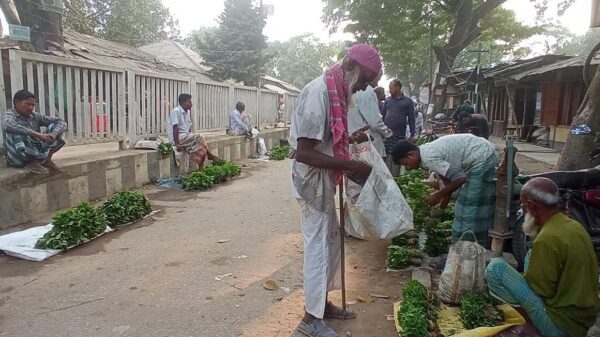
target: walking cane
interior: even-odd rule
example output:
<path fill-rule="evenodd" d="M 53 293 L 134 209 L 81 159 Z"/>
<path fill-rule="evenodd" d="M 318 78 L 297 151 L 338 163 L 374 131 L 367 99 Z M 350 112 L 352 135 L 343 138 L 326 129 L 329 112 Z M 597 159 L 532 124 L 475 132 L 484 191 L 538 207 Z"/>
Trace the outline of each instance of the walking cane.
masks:
<path fill-rule="evenodd" d="M 341 251 L 341 273 L 342 295 L 342 301 L 343 319 L 346 320 L 346 306 L 347 308 L 346 297 L 345 269 L 345 223 L 344 200 L 343 193 L 344 191 L 343 182 L 339 186 L 339 193 L 340 215 L 340 229 Z"/>

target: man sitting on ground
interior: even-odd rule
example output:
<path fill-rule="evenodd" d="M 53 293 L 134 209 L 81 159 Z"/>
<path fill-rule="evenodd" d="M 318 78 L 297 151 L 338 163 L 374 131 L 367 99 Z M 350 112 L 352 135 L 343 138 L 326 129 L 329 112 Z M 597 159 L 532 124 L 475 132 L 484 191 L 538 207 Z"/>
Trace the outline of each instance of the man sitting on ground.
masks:
<path fill-rule="evenodd" d="M 198 133 L 192 133 L 192 122 L 191 118 L 192 96 L 188 94 L 181 94 L 178 99 L 179 105 L 170 114 L 168 125 L 168 136 L 171 144 L 179 151 L 185 151 L 189 154 L 190 160 L 196 163 L 199 167 L 199 171 L 203 170 L 207 158 L 212 161 L 219 160 L 220 158 L 212 154 L 209 150 L 204 137 Z"/>
<path fill-rule="evenodd" d="M 490 133 L 490 128 L 489 123 L 487 119 L 484 115 L 480 114 L 471 114 L 467 112 L 464 112 L 459 115 L 459 124 L 460 128 L 459 131 L 464 132 L 468 132 L 485 139 L 489 139 Z"/>
<path fill-rule="evenodd" d="M 236 105 L 236 109 L 231 112 L 229 116 L 229 130 L 230 134 L 235 135 L 243 135 L 249 138 L 253 137 L 252 136 L 252 129 L 250 126 L 249 115 L 247 115 L 246 120 L 248 121 L 244 122 L 245 103 L 239 101 Z"/>
<path fill-rule="evenodd" d="M 521 200 L 525 214 L 523 229 L 527 235 L 535 237 L 532 248 L 528 253 L 525 263 L 525 273 L 521 275 L 503 260 L 498 258 L 492 259 L 486 270 L 486 277 L 490 291 L 494 296 L 511 305 L 517 305 L 524 309 L 540 333 L 547 337 L 585 337 L 589 328 L 593 326 L 600 311 L 600 300 L 598 296 L 598 265 L 592 241 L 582 225 L 562 214 L 559 209 L 560 199 L 558 188 L 552 181 L 546 178 L 534 178 L 525 185 L 521 194 Z"/>
<path fill-rule="evenodd" d="M 64 146 L 65 142 L 61 137 L 67 128 L 67 124 L 56 116 L 47 116 L 34 112 L 36 101 L 35 94 L 25 90 L 20 90 L 14 95 L 13 104 L 14 108 L 9 109 L 5 114 L 2 123 L 5 139 L 6 158 L 9 166 L 17 168 L 25 167 L 35 173 L 46 173 L 50 171 L 61 171 L 52 160 L 52 156 Z M 41 126 L 46 128 L 45 134 L 41 132 Z"/>

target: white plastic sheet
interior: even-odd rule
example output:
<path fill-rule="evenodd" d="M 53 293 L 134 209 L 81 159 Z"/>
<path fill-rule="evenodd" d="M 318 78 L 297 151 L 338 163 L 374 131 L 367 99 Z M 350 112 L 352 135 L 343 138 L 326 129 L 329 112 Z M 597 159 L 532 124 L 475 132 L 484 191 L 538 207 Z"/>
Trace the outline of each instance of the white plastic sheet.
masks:
<path fill-rule="evenodd" d="M 413 213 L 388 169 L 383 160 L 374 147 L 370 142 L 359 144 L 350 144 L 350 151 L 353 160 L 364 161 L 372 166 L 371 174 L 363 186 L 349 179 L 346 179 L 346 232 L 354 237 L 366 240 L 389 239 L 405 233 L 413 229 Z"/>
<path fill-rule="evenodd" d="M 0 250 L 1 250 L 8 255 L 27 260 L 40 262 L 52 256 L 59 254 L 62 250 L 45 250 L 35 249 L 36 242 L 54 227 L 51 223 L 45 226 L 36 227 L 26 230 L 5 235 L 0 237 Z"/>

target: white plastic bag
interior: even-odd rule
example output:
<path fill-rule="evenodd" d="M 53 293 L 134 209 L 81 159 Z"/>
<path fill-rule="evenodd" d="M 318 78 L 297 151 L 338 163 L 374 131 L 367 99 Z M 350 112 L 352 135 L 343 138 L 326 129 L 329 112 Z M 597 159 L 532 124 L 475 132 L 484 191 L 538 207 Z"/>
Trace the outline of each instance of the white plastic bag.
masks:
<path fill-rule="evenodd" d="M 259 151 L 259 155 L 264 156 L 267 154 L 267 149 L 264 138 L 260 138 L 258 139 Z"/>
<path fill-rule="evenodd" d="M 486 249 L 476 242 L 464 241 L 463 236 L 468 233 L 475 235 L 471 232 L 465 232 L 459 240 L 450 247 L 446 264 L 439 283 L 438 296 L 441 301 L 451 304 L 460 304 L 463 295 L 472 291 L 481 292 L 485 290 Z"/>
<path fill-rule="evenodd" d="M 354 237 L 366 240 L 389 239 L 405 233 L 413 229 L 413 213 L 381 157 L 370 142 L 359 144 L 351 144 L 350 149 L 352 160 L 364 161 L 372 166 L 372 173 L 362 187 L 360 183 L 358 183 L 346 178 L 346 230 L 348 234 Z"/>
<path fill-rule="evenodd" d="M 252 136 L 252 138 L 256 138 L 259 134 L 259 132 L 256 128 L 252 128 L 251 132 Z"/>

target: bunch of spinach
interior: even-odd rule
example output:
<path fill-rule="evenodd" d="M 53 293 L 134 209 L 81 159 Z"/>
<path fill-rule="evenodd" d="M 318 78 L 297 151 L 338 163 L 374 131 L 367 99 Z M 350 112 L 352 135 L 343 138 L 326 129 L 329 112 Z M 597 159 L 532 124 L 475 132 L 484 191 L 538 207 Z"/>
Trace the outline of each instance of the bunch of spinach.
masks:
<path fill-rule="evenodd" d="M 399 323 L 402 327 L 402 337 L 412 337 L 441 336 L 440 330 L 436 323 L 437 315 L 437 302 L 434 294 L 427 290 L 422 284 L 414 280 L 406 282 L 403 292 L 403 297 L 402 306 L 399 311 L 398 316 Z"/>
<path fill-rule="evenodd" d="M 183 188 L 187 191 L 191 191 L 206 190 L 212 188 L 214 184 L 214 178 L 211 176 L 209 176 L 202 172 L 194 172 L 189 176 L 181 179 L 181 184 L 182 182 Z"/>
<path fill-rule="evenodd" d="M 277 145 L 273 147 L 271 151 L 270 160 L 280 161 L 285 159 L 288 158 L 290 150 L 291 149 L 289 145 L 279 146 L 281 145 Z"/>
<path fill-rule="evenodd" d="M 502 312 L 498 308 L 493 299 L 489 294 L 485 293 L 471 292 L 463 296 L 461 303 L 461 315 L 464 327 L 469 330 L 481 327 L 492 327 L 501 325 L 504 319 Z"/>
<path fill-rule="evenodd" d="M 152 212 L 152 207 L 149 201 L 143 193 L 134 191 L 122 191 L 113 196 L 102 205 L 101 210 L 106 216 L 108 224 L 111 228 L 116 228 L 122 225 L 139 220 Z"/>
<path fill-rule="evenodd" d="M 454 216 L 452 205 L 449 205 L 447 209 L 443 210 L 439 208 L 435 208 L 431 210 L 429 217 L 426 218 L 424 231 L 426 235 L 425 247 L 424 250 L 430 256 L 438 256 L 447 253 L 452 241 L 452 225 Z"/>
<path fill-rule="evenodd" d="M 159 152 L 165 157 L 171 155 L 173 152 L 173 148 L 171 144 L 166 142 L 162 142 L 158 147 Z"/>
<path fill-rule="evenodd" d="M 395 236 L 392 240 L 392 245 L 397 246 L 403 247 L 407 247 L 413 249 L 418 249 L 419 247 L 419 242 L 418 233 L 413 230 L 396 237 Z"/>
<path fill-rule="evenodd" d="M 56 213 L 53 218 L 53 228 L 41 238 L 37 242 L 35 248 L 40 249 L 65 249 L 83 243 L 92 239 L 104 232 L 107 228 L 108 222 L 106 216 L 103 212 L 86 202 L 65 211 Z"/>
<path fill-rule="evenodd" d="M 227 181 L 230 177 L 228 171 L 224 168 L 226 167 L 222 166 L 207 165 L 204 170 L 203 173 L 207 175 L 213 177 L 213 180 L 215 184 L 223 183 Z"/>
<path fill-rule="evenodd" d="M 425 175 L 425 171 L 421 169 L 417 170 L 409 171 L 405 174 L 395 178 L 396 182 L 400 188 L 407 202 L 413 211 L 414 225 L 415 231 L 420 232 L 423 228 L 425 219 L 428 215 L 430 211 L 430 208 L 426 201 L 427 196 L 432 192 L 432 189 L 423 182 Z"/>
<path fill-rule="evenodd" d="M 394 270 L 398 270 L 406 268 L 412 265 L 418 266 L 422 263 L 423 254 L 419 251 L 415 249 L 411 249 L 406 247 L 394 246 L 388 246 L 387 267 Z"/>

